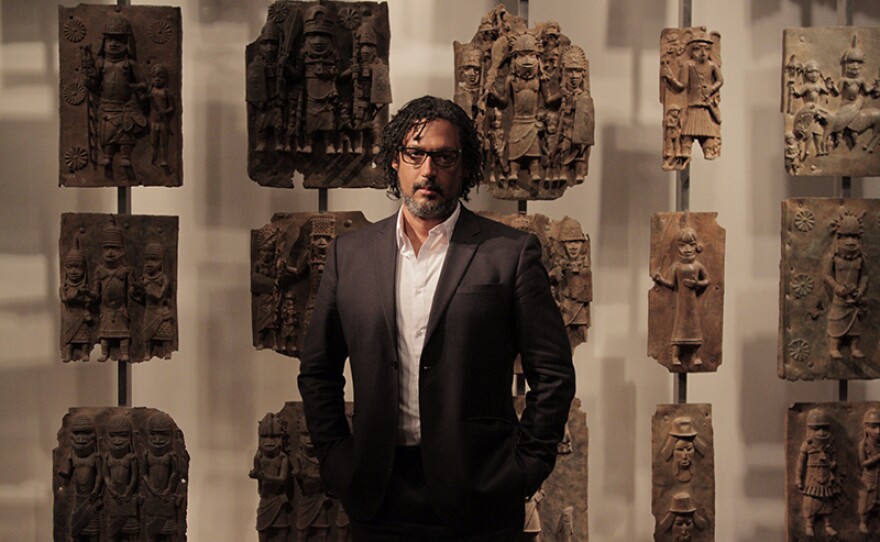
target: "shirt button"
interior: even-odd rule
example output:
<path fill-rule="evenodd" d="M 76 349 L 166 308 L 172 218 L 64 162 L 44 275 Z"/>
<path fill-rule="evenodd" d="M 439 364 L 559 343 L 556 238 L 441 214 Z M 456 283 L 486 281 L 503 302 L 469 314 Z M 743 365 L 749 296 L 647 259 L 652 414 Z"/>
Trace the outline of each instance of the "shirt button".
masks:
<path fill-rule="evenodd" d="M 417 337 L 421 337 L 424 333 L 424 329 L 420 329 L 416 331 L 416 335 Z"/>

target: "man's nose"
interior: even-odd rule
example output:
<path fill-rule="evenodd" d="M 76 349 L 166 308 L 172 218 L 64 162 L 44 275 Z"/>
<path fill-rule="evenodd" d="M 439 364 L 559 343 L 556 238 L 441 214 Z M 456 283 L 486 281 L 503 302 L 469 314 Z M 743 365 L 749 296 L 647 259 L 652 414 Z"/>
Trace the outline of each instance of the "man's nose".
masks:
<path fill-rule="evenodd" d="M 436 174 L 437 166 L 434 164 L 433 159 L 429 154 L 425 158 L 423 163 L 421 164 L 419 172 L 422 177 L 429 178 L 434 177 Z"/>

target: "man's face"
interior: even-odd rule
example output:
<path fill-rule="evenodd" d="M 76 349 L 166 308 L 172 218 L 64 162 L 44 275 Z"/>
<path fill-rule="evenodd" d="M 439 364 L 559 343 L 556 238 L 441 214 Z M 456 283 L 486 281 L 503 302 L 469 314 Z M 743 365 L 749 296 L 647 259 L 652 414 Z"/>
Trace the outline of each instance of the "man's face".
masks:
<path fill-rule="evenodd" d="M 67 278 L 72 282 L 78 282 L 83 279 L 84 273 L 83 264 L 78 261 L 72 261 L 65 263 L 65 270 Z"/>
<path fill-rule="evenodd" d="M 694 446 L 692 442 L 687 440 L 679 439 L 675 444 L 673 453 L 675 462 L 678 467 L 683 470 L 687 470 L 691 467 L 694 455 Z"/>
<path fill-rule="evenodd" d="M 311 33 L 306 36 L 306 42 L 311 50 L 316 53 L 321 54 L 327 51 L 331 43 L 330 36 L 322 33 Z"/>
<path fill-rule="evenodd" d="M 437 166 L 432 157 L 426 157 L 422 165 L 413 165 L 403 161 L 399 152 L 392 165 L 398 175 L 401 194 L 403 198 L 405 212 L 414 217 L 425 219 L 446 219 L 454 210 L 462 187 L 462 158 L 452 167 L 444 168 Z M 402 144 L 407 147 L 412 147 L 427 151 L 454 150 L 460 149 L 457 130 L 451 122 L 441 119 L 436 119 L 411 131 L 405 138 Z"/>
<path fill-rule="evenodd" d="M 470 85 L 474 85 L 478 83 L 479 80 L 480 70 L 478 66 L 468 65 L 461 68 L 462 79 Z"/>
<path fill-rule="evenodd" d="M 700 63 L 704 63 L 708 58 L 710 48 L 710 44 L 702 42 L 697 42 L 693 45 L 692 54 L 692 58 Z"/>
<path fill-rule="evenodd" d="M 842 252 L 849 254 L 855 254 L 859 252 L 861 248 L 860 237 L 855 234 L 842 234 L 838 236 L 838 242 Z"/>
<path fill-rule="evenodd" d="M 818 68 L 812 67 L 805 70 L 805 76 L 808 81 L 813 82 L 818 82 L 820 73 Z"/>
<path fill-rule="evenodd" d="M 580 254 L 583 243 L 583 241 L 579 240 L 569 240 L 564 242 L 564 244 L 567 256 L 572 260 L 577 258 Z"/>
<path fill-rule="evenodd" d="M 830 426 L 822 424 L 817 424 L 809 426 L 809 430 L 811 434 L 812 438 L 819 440 L 826 440 L 831 437 Z"/>
<path fill-rule="evenodd" d="M 569 88 L 572 89 L 580 88 L 584 80 L 584 70 L 579 68 L 568 68 L 566 72 Z"/>
<path fill-rule="evenodd" d="M 539 65 L 539 61 L 537 53 L 533 51 L 522 51 L 515 53 L 514 62 L 523 72 L 529 73 L 536 72 Z"/>
<path fill-rule="evenodd" d="M 270 61 L 274 61 L 277 55 L 278 45 L 276 41 L 267 39 L 260 42 L 260 51 L 264 58 Z"/>
<path fill-rule="evenodd" d="M 880 423 L 874 422 L 865 422 L 864 425 L 865 434 L 875 443 L 880 441 Z"/>
<path fill-rule="evenodd" d="M 271 433 L 260 435 L 260 447 L 263 453 L 268 457 L 276 457 L 281 450 L 281 443 L 282 439 L 280 434 Z"/>
<path fill-rule="evenodd" d="M 376 49 L 375 45 L 371 44 L 362 44 L 360 48 L 360 59 L 362 63 L 366 64 L 371 62 L 375 59 L 376 55 Z"/>
<path fill-rule="evenodd" d="M 674 520 L 672 528 L 673 538 L 674 542 L 690 542 L 692 538 L 693 524 L 693 518 L 688 515 L 677 515 Z"/>
<path fill-rule="evenodd" d="M 689 262 L 694 260 L 696 255 L 697 245 L 696 240 L 688 239 L 687 240 L 681 239 L 678 244 L 678 248 L 680 256 L 683 261 Z"/>
<path fill-rule="evenodd" d="M 105 263 L 109 265 L 114 265 L 118 263 L 121 259 L 124 253 L 122 247 L 117 245 L 103 245 L 103 258 Z"/>
<path fill-rule="evenodd" d="M 158 273 L 162 270 L 162 260 L 159 256 L 151 255 L 145 258 L 144 265 L 144 272 L 150 275 L 154 275 Z"/>
<path fill-rule="evenodd" d="M 127 50 L 127 36 L 123 35 L 109 34 L 105 36 L 104 43 L 104 52 L 108 54 L 115 55 L 121 54 Z"/>
<path fill-rule="evenodd" d="M 845 68 L 846 76 L 854 78 L 859 76 L 861 72 L 862 68 L 862 62 L 855 60 L 848 60 L 845 64 Z"/>

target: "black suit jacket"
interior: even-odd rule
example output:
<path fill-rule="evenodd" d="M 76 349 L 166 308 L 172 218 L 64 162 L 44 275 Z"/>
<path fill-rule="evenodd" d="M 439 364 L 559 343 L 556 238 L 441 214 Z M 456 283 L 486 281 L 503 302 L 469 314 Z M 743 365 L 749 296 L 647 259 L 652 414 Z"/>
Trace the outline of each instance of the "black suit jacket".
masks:
<path fill-rule="evenodd" d="M 538 240 L 534 236 L 478 216 L 463 207 L 449 246 L 431 309 L 420 366 L 419 393 L 422 457 L 432 507 L 449 523 L 460 527 L 510 525 L 523 517 L 525 497 L 532 495 L 552 470 L 574 392 L 574 374 L 569 343 L 558 308 L 552 298 Z M 396 215 L 365 228 L 339 237 L 330 247 L 302 358 L 298 381 L 310 434 L 320 460 L 322 479 L 353 519 L 368 520 L 376 514 L 387 485 L 395 451 L 398 414 L 398 359 L 395 303 Z M 511 387 L 514 360 L 519 353 L 529 388 L 525 409 L 519 421 L 513 408 Z M 355 406 L 351 432 L 344 416 L 343 371 L 346 358 L 350 358 Z"/>

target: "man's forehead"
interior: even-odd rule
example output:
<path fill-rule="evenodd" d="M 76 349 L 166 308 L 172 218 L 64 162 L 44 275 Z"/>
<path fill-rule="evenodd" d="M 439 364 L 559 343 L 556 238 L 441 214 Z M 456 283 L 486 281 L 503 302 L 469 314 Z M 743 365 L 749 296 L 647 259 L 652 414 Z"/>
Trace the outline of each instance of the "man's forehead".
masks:
<path fill-rule="evenodd" d="M 447 142 L 447 146 L 454 148 L 458 148 L 458 130 L 453 123 L 445 119 L 441 119 L 437 118 L 428 120 L 422 119 L 414 123 L 404 138 L 403 144 L 408 146 L 414 143 L 419 143 L 424 140 L 428 133 L 436 134 L 439 131 L 444 133 L 444 135 L 451 135 L 453 141 Z"/>

